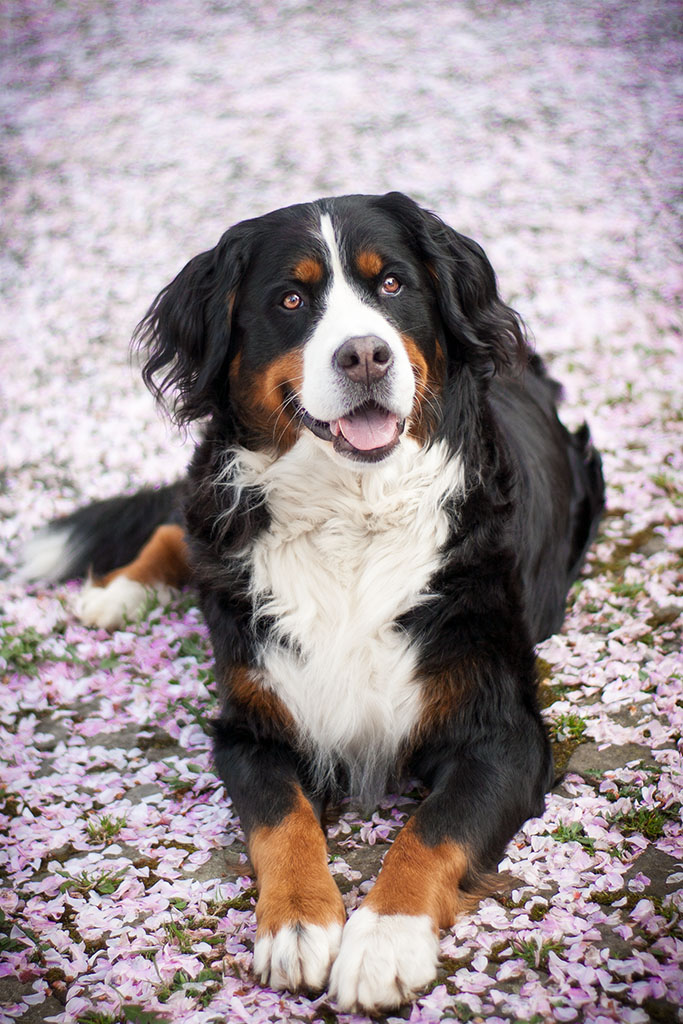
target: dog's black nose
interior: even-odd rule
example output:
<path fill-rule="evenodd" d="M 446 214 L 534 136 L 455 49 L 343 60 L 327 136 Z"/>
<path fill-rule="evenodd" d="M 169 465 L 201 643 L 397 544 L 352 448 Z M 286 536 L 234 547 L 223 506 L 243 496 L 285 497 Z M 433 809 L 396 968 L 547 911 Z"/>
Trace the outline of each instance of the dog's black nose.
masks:
<path fill-rule="evenodd" d="M 388 345 L 378 337 L 371 336 L 349 338 L 335 351 L 333 358 L 333 364 L 341 370 L 345 376 L 355 383 L 370 383 L 378 381 L 385 376 L 393 361 L 393 355 Z"/>

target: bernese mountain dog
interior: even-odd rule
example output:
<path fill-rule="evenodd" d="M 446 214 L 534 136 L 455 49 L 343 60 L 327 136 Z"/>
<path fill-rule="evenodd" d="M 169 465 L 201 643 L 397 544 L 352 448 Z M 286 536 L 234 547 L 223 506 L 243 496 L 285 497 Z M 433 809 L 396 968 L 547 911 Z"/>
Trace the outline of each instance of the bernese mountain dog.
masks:
<path fill-rule="evenodd" d="M 559 388 L 529 348 L 521 321 L 499 298 L 494 272 L 481 247 L 402 194 L 353 195 L 296 205 L 235 225 L 212 250 L 196 256 L 158 296 L 136 333 L 147 359 L 143 377 L 159 399 L 170 393 L 177 422 L 201 421 L 201 436 L 184 482 L 98 503 L 54 523 L 33 547 L 26 576 L 64 578 L 91 573 L 78 608 L 84 622 L 112 628 L 144 604 L 148 592 L 191 581 L 197 587 L 212 640 L 221 705 L 214 727 L 215 765 L 240 817 L 259 888 L 253 970 L 262 983 L 280 989 L 328 990 L 339 1008 L 374 1012 L 407 1002 L 435 977 L 440 936 L 494 870 L 509 839 L 530 816 L 541 815 L 553 775 L 549 741 L 537 705 L 534 645 L 561 627 L 567 593 L 597 528 L 604 498 L 601 464 L 585 426 L 570 434 L 556 416 Z M 375 884 L 349 919 L 328 866 L 321 814 L 326 805 L 349 793 L 367 807 L 402 775 L 421 780 L 428 794 L 388 850 Z"/>

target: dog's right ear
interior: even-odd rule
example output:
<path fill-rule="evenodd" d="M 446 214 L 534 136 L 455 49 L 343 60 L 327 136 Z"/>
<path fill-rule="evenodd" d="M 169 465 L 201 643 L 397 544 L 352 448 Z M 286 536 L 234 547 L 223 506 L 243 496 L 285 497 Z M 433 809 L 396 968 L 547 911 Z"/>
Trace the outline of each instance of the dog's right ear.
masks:
<path fill-rule="evenodd" d="M 468 364 L 480 379 L 487 380 L 494 372 L 521 369 L 528 364 L 529 354 L 524 326 L 518 314 L 503 302 L 498 293 L 495 273 L 482 248 L 473 240 L 453 230 L 434 214 L 420 207 L 405 195 L 396 192 L 375 198 L 376 205 L 389 212 L 403 225 L 429 271 L 444 329 L 443 342 L 451 370 L 458 370 L 463 363 Z"/>
<path fill-rule="evenodd" d="M 176 423 L 185 424 L 216 412 L 225 401 L 228 378 L 227 366 L 232 356 L 230 343 L 232 314 L 237 291 L 248 260 L 247 243 L 248 234 L 241 223 L 225 233 L 215 248 L 193 258 L 169 285 L 161 291 L 134 333 L 134 344 L 148 355 L 143 370 L 143 379 L 156 398 L 168 407 Z M 166 393 L 173 391 L 172 402 L 166 402 Z"/>

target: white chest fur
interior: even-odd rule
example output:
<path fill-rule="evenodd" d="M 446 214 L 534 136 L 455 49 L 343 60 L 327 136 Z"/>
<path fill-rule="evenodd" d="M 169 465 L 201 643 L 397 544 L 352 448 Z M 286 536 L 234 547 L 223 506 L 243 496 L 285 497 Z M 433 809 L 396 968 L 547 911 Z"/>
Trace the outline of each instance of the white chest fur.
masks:
<path fill-rule="evenodd" d="M 238 475 L 246 483 L 264 486 L 271 527 L 258 538 L 250 554 L 253 599 L 258 614 L 273 616 L 277 626 L 261 657 L 265 680 L 289 709 L 323 776 L 340 759 L 351 774 L 352 788 L 359 793 L 391 761 L 420 716 L 420 691 L 415 677 L 416 653 L 405 634 L 393 626 L 397 617 L 428 597 L 427 583 L 437 569 L 449 529 L 444 502 L 463 488 L 461 462 L 439 444 L 425 451 L 408 438 L 387 463 L 357 470 L 329 457 L 314 437 L 304 434 L 287 455 L 266 465 L 245 453 L 237 455 Z"/>

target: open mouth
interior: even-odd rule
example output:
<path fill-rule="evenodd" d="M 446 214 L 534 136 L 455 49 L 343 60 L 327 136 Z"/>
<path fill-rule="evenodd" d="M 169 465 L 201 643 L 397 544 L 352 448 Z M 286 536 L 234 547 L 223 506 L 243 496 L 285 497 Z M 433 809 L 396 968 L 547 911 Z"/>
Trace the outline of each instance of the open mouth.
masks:
<path fill-rule="evenodd" d="M 389 454 L 397 445 L 405 425 L 405 420 L 400 421 L 395 413 L 389 411 L 373 401 L 368 401 L 338 419 L 327 422 L 315 419 L 302 408 L 300 414 L 303 424 L 313 433 L 323 440 L 332 442 L 335 451 L 355 459 L 368 462 L 379 461 Z"/>

